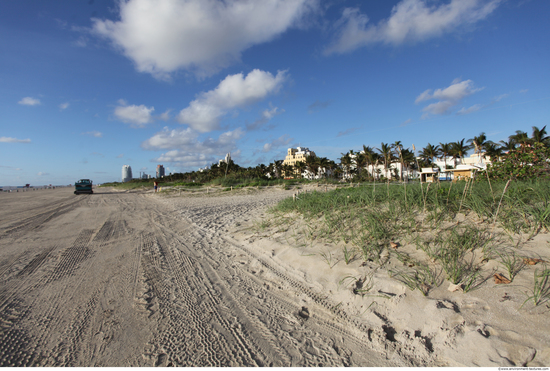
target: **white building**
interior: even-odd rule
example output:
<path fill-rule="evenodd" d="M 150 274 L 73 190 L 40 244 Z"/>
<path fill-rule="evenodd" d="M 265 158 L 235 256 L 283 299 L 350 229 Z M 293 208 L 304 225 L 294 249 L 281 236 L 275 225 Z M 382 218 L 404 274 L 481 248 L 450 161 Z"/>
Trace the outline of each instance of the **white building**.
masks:
<path fill-rule="evenodd" d="M 438 178 L 441 180 L 445 179 L 450 180 L 454 176 L 452 171 L 445 171 L 449 168 L 455 168 L 459 169 L 462 165 L 474 166 L 478 169 L 484 170 L 490 162 L 491 164 L 490 158 L 482 153 L 478 155 L 474 153 L 469 156 L 462 159 L 459 158 L 455 160 L 452 156 L 448 156 L 445 161 L 441 158 L 434 160 L 433 167 L 440 169 Z M 383 164 L 379 162 L 377 166 L 371 165 L 365 167 L 364 171 L 368 171 L 369 174 L 378 177 L 382 176 L 386 177 L 390 176 L 393 177 L 395 173 L 399 178 L 403 169 L 403 178 L 416 179 L 420 176 L 420 171 L 405 168 L 401 169 L 401 165 L 399 161 L 395 161 L 388 165 L 387 172 Z M 350 170 L 356 170 L 355 160 L 356 154 L 349 154 L 352 160 L 352 164 Z M 347 173 L 343 175 L 345 179 L 353 178 L 353 175 Z M 418 158 L 419 162 L 421 159 L 419 156 Z"/>
<path fill-rule="evenodd" d="M 223 164 L 228 164 L 231 159 L 230 153 L 228 153 L 225 157 L 224 159 L 220 159 L 219 162 L 218 166 L 221 166 L 223 162 Z"/>
<path fill-rule="evenodd" d="M 132 173 L 131 166 L 129 165 L 123 165 L 122 170 L 122 182 L 127 182 L 131 180 L 132 180 Z"/>
<path fill-rule="evenodd" d="M 315 175 L 307 169 L 301 174 L 301 177 L 305 179 L 311 180 L 316 179 L 321 179 L 326 177 L 330 177 L 332 175 L 332 171 L 329 169 L 323 167 L 319 167 L 317 171 L 317 175 Z"/>

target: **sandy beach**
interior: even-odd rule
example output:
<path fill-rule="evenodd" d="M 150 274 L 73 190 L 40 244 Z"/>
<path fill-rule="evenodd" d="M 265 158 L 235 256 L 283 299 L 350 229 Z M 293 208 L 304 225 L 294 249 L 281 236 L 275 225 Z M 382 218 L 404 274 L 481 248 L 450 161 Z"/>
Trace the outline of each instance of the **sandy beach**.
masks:
<path fill-rule="evenodd" d="M 542 265 L 524 266 L 511 284 L 496 284 L 490 275 L 479 287 L 468 292 L 450 291 L 448 280 L 425 296 L 417 290 L 413 291 L 387 273 L 391 267 L 357 259 L 345 265 L 339 247 L 324 243 L 313 243 L 303 246 L 293 242 L 301 226 L 294 224 L 283 230 L 262 223 L 272 217 L 267 210 L 294 192 L 277 188 L 261 190 L 249 189 L 213 194 L 156 194 L 151 191 L 121 191 L 98 187 L 93 195 L 73 195 L 73 188 L 0 194 L 3 212 L 0 216 L 0 366 L 467 366 L 550 366 L 550 304 L 522 306 L 533 283 L 533 272 Z M 550 235 L 543 232 L 521 245 L 526 254 L 550 261 Z M 359 293 L 345 277 L 368 277 L 369 293 Z M 502 267 L 491 260 L 484 269 L 502 273 Z M 404 245 L 398 248 L 414 253 L 413 247 Z"/>

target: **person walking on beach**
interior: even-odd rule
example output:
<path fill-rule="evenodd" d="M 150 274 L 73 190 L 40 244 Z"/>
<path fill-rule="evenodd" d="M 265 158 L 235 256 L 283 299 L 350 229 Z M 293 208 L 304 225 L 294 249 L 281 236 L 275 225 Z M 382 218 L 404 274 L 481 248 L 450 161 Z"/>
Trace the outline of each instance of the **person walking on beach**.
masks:
<path fill-rule="evenodd" d="M 156 181 L 154 181 L 154 192 L 156 193 L 157 192 L 158 182 Z"/>

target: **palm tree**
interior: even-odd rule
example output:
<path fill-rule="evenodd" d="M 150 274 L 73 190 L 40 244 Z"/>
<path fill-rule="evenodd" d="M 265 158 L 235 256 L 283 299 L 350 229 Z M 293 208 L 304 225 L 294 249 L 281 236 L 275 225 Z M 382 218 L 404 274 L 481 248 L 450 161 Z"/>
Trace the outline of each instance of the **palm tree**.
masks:
<path fill-rule="evenodd" d="M 491 141 L 487 141 L 487 137 L 483 131 L 480 135 L 468 140 L 467 142 L 470 143 L 470 148 L 474 149 L 475 154 L 478 155 L 479 161 L 479 163 L 482 163 L 482 155 L 481 157 L 482 150 L 487 143 L 492 143 Z"/>
<path fill-rule="evenodd" d="M 342 173 L 342 169 L 339 167 L 334 163 L 335 167 L 332 170 L 333 179 L 334 178 L 339 178 Z"/>
<path fill-rule="evenodd" d="M 487 157 L 488 155 L 492 162 L 494 162 L 498 160 L 501 155 L 502 157 L 503 151 L 504 153 L 504 148 L 495 143 L 491 142 L 487 142 L 484 146 L 485 154 Z"/>
<path fill-rule="evenodd" d="M 402 161 L 406 169 L 407 173 L 408 175 L 409 173 L 409 169 L 415 169 L 416 167 L 416 160 L 414 152 L 408 149 L 404 149 L 401 151 L 401 155 Z"/>
<path fill-rule="evenodd" d="M 517 144 L 513 139 L 509 139 L 508 141 L 501 140 L 500 142 L 502 150 L 505 151 L 510 151 L 515 149 Z"/>
<path fill-rule="evenodd" d="M 317 158 L 318 172 L 321 168 L 323 172 L 323 175 L 326 179 L 327 174 L 327 170 L 330 164 L 330 160 L 328 158 L 324 157 L 320 158 Z"/>
<path fill-rule="evenodd" d="M 274 167 L 277 177 L 280 178 L 282 177 L 282 168 L 283 160 L 276 160 L 274 163 Z"/>
<path fill-rule="evenodd" d="M 261 178 L 264 176 L 265 176 L 267 168 L 266 167 L 264 164 L 258 164 L 255 169 L 257 177 L 260 178 Z"/>
<path fill-rule="evenodd" d="M 356 154 L 355 159 L 355 163 L 357 171 L 358 177 L 360 180 L 361 176 L 361 170 L 365 168 L 365 166 L 367 166 L 368 159 L 366 154 L 364 152 L 360 152 Z"/>
<path fill-rule="evenodd" d="M 445 170 L 447 165 L 446 162 L 447 157 L 449 157 L 452 151 L 452 143 L 441 143 L 441 141 L 439 145 L 440 149 L 440 154 L 443 158 L 445 168 Z"/>
<path fill-rule="evenodd" d="M 430 165 L 433 163 L 433 159 L 439 156 L 440 151 L 439 149 L 439 145 L 434 146 L 429 143 L 428 144 L 425 148 L 424 147 L 421 153 L 421 157 Z"/>
<path fill-rule="evenodd" d="M 350 154 L 348 153 L 344 154 L 342 154 L 342 156 L 340 159 L 341 165 L 344 170 L 344 177 L 349 174 L 350 169 L 352 164 L 352 160 Z"/>
<path fill-rule="evenodd" d="M 275 176 L 274 168 L 274 164 L 272 163 L 270 163 L 267 167 L 267 171 L 271 178 L 274 178 Z"/>
<path fill-rule="evenodd" d="M 371 167 L 371 171 L 370 174 L 374 180 L 375 174 L 375 164 L 377 164 L 379 159 L 379 155 L 376 153 L 372 147 L 363 145 L 363 150 L 366 156 L 367 160 L 367 167 Z"/>
<path fill-rule="evenodd" d="M 514 142 L 518 144 L 522 147 L 524 147 L 527 145 L 531 144 L 532 140 L 528 137 L 527 133 L 517 129 L 516 134 L 514 134 L 509 136 L 509 140 L 513 140 Z"/>
<path fill-rule="evenodd" d="M 310 155 L 306 157 L 306 167 L 309 172 L 315 176 L 317 175 L 319 166 L 319 162 L 317 157 L 312 155 Z"/>
<path fill-rule="evenodd" d="M 465 138 L 464 138 L 460 141 L 459 141 L 451 143 L 452 147 L 451 155 L 453 156 L 454 162 L 454 166 L 456 169 L 456 159 L 460 157 L 461 161 L 462 161 L 467 153 L 469 146 L 468 146 L 464 144 Z"/>
<path fill-rule="evenodd" d="M 532 128 L 533 130 L 531 139 L 532 138 L 533 142 L 538 143 L 542 143 L 546 145 L 548 147 L 550 144 L 550 136 L 547 136 L 546 125 L 541 129 L 537 128 L 539 127 L 533 126 Z"/>
<path fill-rule="evenodd" d="M 336 173 L 336 171 L 338 168 L 337 164 L 332 160 L 328 160 L 328 168 L 330 171 L 333 178 L 335 177 Z"/>
<path fill-rule="evenodd" d="M 401 141 L 397 141 L 392 145 L 396 152 L 397 158 L 399 158 L 400 162 L 400 181 L 403 182 L 403 162 L 402 153 L 403 147 Z"/>
<path fill-rule="evenodd" d="M 363 150 L 362 152 L 365 156 L 366 162 L 367 174 L 371 174 L 369 172 L 369 167 L 372 165 L 373 161 L 372 162 L 373 157 L 372 154 L 374 153 L 372 147 L 363 145 Z"/>
<path fill-rule="evenodd" d="M 292 166 L 287 164 L 283 164 L 281 167 L 282 173 L 284 174 L 284 178 L 290 177 L 289 176 L 291 173 L 292 175 Z"/>
<path fill-rule="evenodd" d="M 386 178 L 388 178 L 388 173 L 387 175 L 388 170 L 393 158 L 392 149 L 391 145 L 386 143 L 381 142 L 381 147 L 376 149 L 379 151 L 384 165 L 385 173 Z"/>
<path fill-rule="evenodd" d="M 441 141 L 439 145 L 440 147 L 440 153 L 443 158 L 444 168 L 443 172 L 444 170 L 445 177 L 447 180 L 447 174 L 446 169 L 447 171 L 447 165 L 446 161 L 447 157 L 451 154 L 452 150 L 452 143 L 441 143 Z"/>
<path fill-rule="evenodd" d="M 300 161 L 299 161 L 295 163 L 295 168 L 299 174 L 300 178 L 302 178 L 302 174 L 303 172 L 306 168 L 306 164 L 304 162 Z"/>

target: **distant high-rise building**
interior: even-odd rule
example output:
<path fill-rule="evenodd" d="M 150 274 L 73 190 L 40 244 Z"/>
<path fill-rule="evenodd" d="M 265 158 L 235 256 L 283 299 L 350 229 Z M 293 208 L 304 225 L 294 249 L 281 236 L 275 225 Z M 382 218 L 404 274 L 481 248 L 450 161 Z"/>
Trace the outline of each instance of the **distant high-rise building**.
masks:
<path fill-rule="evenodd" d="M 132 173 L 131 166 L 129 165 L 123 165 L 122 170 L 122 182 L 126 182 L 132 180 Z"/>
<path fill-rule="evenodd" d="M 164 177 L 165 173 L 165 169 L 164 169 L 163 165 L 157 165 L 156 173 L 156 177 L 159 178 Z"/>
<path fill-rule="evenodd" d="M 222 166 L 222 163 L 227 164 L 225 165 L 229 164 L 229 163 L 231 159 L 231 156 L 229 152 L 225 157 L 224 159 L 220 159 L 219 162 L 219 166 Z"/>

